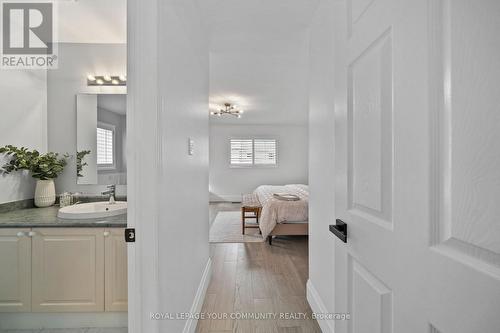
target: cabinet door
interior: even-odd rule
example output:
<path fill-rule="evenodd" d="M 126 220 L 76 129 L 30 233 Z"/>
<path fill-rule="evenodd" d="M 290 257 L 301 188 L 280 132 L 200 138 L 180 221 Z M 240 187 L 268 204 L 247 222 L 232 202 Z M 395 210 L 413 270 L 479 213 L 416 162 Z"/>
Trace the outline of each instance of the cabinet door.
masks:
<path fill-rule="evenodd" d="M 33 260 L 32 307 L 33 312 L 95 312 L 104 310 L 104 242 L 103 229 L 81 228 L 44 228 L 40 229 L 33 229 L 34 234 L 32 243 L 33 249 L 32 262 Z"/>
<path fill-rule="evenodd" d="M 31 309 L 31 240 L 28 236 L 30 229 L 0 229 L 0 312 L 29 312 Z"/>
<path fill-rule="evenodd" d="M 127 311 L 128 290 L 127 275 L 127 249 L 124 237 L 124 229 L 118 228 L 113 228 L 105 231 L 105 311 Z"/>

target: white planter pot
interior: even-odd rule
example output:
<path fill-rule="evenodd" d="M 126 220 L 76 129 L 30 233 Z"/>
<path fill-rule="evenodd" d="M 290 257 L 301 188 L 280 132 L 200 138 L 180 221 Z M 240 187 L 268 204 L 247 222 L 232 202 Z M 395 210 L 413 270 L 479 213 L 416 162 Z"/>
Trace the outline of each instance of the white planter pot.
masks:
<path fill-rule="evenodd" d="M 34 202 L 35 206 L 40 207 L 47 207 L 51 206 L 55 203 L 56 199 L 55 188 L 54 180 L 37 180 L 36 185 L 35 191 Z"/>

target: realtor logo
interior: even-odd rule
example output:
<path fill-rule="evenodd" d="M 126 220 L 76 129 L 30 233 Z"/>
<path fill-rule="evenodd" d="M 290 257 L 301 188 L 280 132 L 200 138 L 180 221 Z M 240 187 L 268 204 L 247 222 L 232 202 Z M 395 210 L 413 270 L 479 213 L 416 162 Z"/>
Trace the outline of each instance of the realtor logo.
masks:
<path fill-rule="evenodd" d="M 54 34 L 54 3 L 50 2 L 35 2 L 3 1 L 1 19 L 2 17 L 2 51 L 1 68 L 28 68 L 32 69 L 43 68 L 56 68 L 57 57 L 55 53 Z"/>

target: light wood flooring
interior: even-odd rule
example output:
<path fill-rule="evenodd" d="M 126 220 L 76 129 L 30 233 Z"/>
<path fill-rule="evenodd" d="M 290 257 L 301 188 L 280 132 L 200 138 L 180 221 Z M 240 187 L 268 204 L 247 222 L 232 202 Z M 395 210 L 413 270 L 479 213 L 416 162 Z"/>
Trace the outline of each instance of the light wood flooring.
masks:
<path fill-rule="evenodd" d="M 203 333 L 237 332 L 248 333 L 284 333 L 288 332 L 298 333 L 321 332 L 316 321 L 311 319 L 311 311 L 306 299 L 306 283 L 308 276 L 308 246 L 307 237 L 276 238 L 271 247 L 266 243 L 254 243 L 214 244 L 213 273 L 201 313 L 221 316 L 235 314 L 249 314 L 268 315 L 267 319 L 255 320 L 226 318 L 216 319 L 204 319 L 199 321 L 196 332 Z M 294 315 L 295 319 L 280 317 L 286 315 Z M 211 204 L 211 211 L 218 211 L 217 207 Z M 238 209 L 240 205 L 234 205 L 232 210 Z M 231 210 L 227 205 L 222 210 Z M 304 320 L 302 313 L 307 316 Z"/>

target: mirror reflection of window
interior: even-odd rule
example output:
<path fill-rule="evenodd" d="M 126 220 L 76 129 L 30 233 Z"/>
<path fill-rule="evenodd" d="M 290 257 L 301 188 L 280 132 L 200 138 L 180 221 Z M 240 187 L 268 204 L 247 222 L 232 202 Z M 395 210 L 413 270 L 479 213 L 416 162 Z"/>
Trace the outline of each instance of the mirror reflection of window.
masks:
<path fill-rule="evenodd" d="M 106 124 L 99 123 L 97 129 L 97 161 L 98 169 L 115 169 L 114 154 L 115 148 L 114 146 L 115 142 L 114 138 L 115 132 L 114 126 Z"/>
<path fill-rule="evenodd" d="M 126 159 L 126 94 L 89 94 L 83 93 L 77 95 L 77 129 L 76 164 L 77 184 L 92 185 L 96 184 L 105 185 L 111 184 L 126 185 L 127 164 Z"/>

